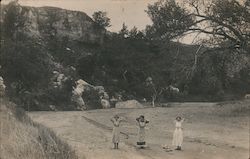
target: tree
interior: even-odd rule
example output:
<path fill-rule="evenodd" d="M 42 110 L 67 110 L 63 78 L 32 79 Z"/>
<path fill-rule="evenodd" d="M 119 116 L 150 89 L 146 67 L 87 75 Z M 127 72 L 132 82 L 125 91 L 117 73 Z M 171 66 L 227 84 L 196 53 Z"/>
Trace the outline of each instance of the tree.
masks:
<path fill-rule="evenodd" d="M 94 13 L 92 16 L 95 23 L 95 25 L 96 23 L 98 27 L 102 28 L 106 28 L 111 26 L 110 23 L 110 18 L 107 17 L 107 12 L 99 11 L 95 12 Z"/>
<path fill-rule="evenodd" d="M 42 85 L 47 85 L 50 70 L 49 65 L 48 56 L 40 46 L 36 45 L 30 40 L 26 40 L 25 42 L 11 42 L 5 43 L 1 49 L 0 64 L 1 62 L 3 72 L 3 76 L 5 77 L 8 84 L 15 82 L 21 82 L 23 89 L 24 87 L 27 91 L 33 88 L 36 88 Z"/>
<path fill-rule="evenodd" d="M 125 24 L 124 22 L 120 31 L 119 30 L 119 35 L 121 35 L 123 37 L 127 37 L 129 33 L 128 28 Z"/>
<path fill-rule="evenodd" d="M 136 38 L 136 37 L 138 33 L 138 29 L 134 26 L 129 32 L 129 37 L 132 38 Z"/>
<path fill-rule="evenodd" d="M 143 32 L 137 29 L 138 28 L 134 26 L 128 33 L 128 37 L 134 39 L 143 39 L 144 37 L 144 36 Z"/>
<path fill-rule="evenodd" d="M 157 37 L 157 39 L 166 39 L 170 40 L 177 37 L 181 35 L 185 32 L 188 31 L 189 27 L 193 22 L 193 19 L 190 15 L 189 17 L 189 13 L 185 8 L 181 8 L 174 0 L 159 0 L 159 1 L 153 4 L 148 6 L 148 10 L 146 11 L 148 15 L 151 19 L 153 23 L 151 27 L 147 26 L 149 27 L 146 28 L 148 32 L 155 34 L 155 37 Z"/>
<path fill-rule="evenodd" d="M 17 0 L 11 2 L 3 8 L 5 12 L 4 16 L 3 17 L 3 25 L 2 23 L 3 31 L 3 35 L 5 39 L 17 40 L 15 39 L 19 36 L 16 35 L 19 34 L 24 26 L 25 26 L 25 20 L 24 13 L 22 9 L 18 3 L 18 1 Z"/>
<path fill-rule="evenodd" d="M 146 82 L 146 86 L 150 89 L 152 101 L 151 103 L 153 108 L 154 106 L 155 108 L 155 102 L 160 95 L 162 94 L 163 90 L 164 89 L 157 89 L 157 88 L 151 77 L 148 77 L 145 82 Z"/>
<path fill-rule="evenodd" d="M 249 44 L 250 36 L 250 14 L 249 5 L 247 2 L 241 3 L 236 0 L 207 1 L 203 0 L 192 0 L 190 1 L 182 7 L 177 3 L 173 0 L 160 0 L 153 5 L 149 5 L 147 12 L 153 23 L 152 27 L 157 37 L 171 39 L 188 34 L 193 33 L 201 34 L 202 33 L 210 36 L 209 42 L 211 42 L 213 46 L 220 45 L 221 42 L 228 41 L 231 43 L 228 47 L 239 49 L 247 50 Z"/>

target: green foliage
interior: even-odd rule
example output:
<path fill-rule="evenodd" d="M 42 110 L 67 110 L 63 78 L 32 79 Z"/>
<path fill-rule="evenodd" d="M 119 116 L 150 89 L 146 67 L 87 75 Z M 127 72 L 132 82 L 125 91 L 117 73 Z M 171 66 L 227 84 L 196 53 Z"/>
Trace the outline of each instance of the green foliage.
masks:
<path fill-rule="evenodd" d="M 25 25 L 25 21 L 24 12 L 18 3 L 18 1 L 12 1 L 2 9 L 6 12 L 4 16 L 3 15 L 4 22 L 2 26 L 4 39 L 10 39 L 14 40 L 21 36 L 21 30 Z"/>
<path fill-rule="evenodd" d="M 168 54 L 165 49 L 161 50 L 161 46 L 160 44 L 148 42 L 147 40 L 140 38 L 136 38 L 128 36 L 127 38 L 122 38 L 118 35 L 119 36 L 113 36 L 107 40 L 102 47 L 100 52 L 93 56 L 84 58 L 91 61 L 85 61 L 79 62 L 81 65 L 78 70 L 84 70 L 84 68 L 91 68 L 88 70 L 82 71 L 82 73 L 79 72 L 81 76 L 87 74 L 85 73 L 90 72 L 89 77 L 84 76 L 89 81 L 96 85 L 104 85 L 111 94 L 113 94 L 116 92 L 125 91 L 125 96 L 133 95 L 133 96 L 141 98 L 144 97 L 151 97 L 151 92 L 147 90 L 144 82 L 147 77 L 151 76 L 155 79 L 156 85 L 163 87 L 168 85 L 170 80 L 168 76 L 167 67 L 170 66 L 173 60 L 169 59 Z M 159 69 L 160 66 L 163 69 Z"/>
<path fill-rule="evenodd" d="M 127 37 L 129 33 L 128 28 L 125 24 L 124 22 L 120 31 L 119 32 L 119 36 L 120 34 L 122 38 L 123 38 Z"/>
<path fill-rule="evenodd" d="M 134 26 L 129 32 L 128 35 L 129 38 L 134 39 L 138 39 L 138 40 L 146 38 L 145 37 L 145 36 L 143 32 L 139 30 Z"/>
<path fill-rule="evenodd" d="M 147 12 L 153 23 L 152 26 L 148 27 L 147 29 L 151 34 L 154 33 L 156 37 L 161 39 L 163 38 L 172 39 L 186 34 L 187 33 L 202 33 L 207 34 L 210 38 L 210 42 L 212 46 L 218 45 L 222 42 L 227 41 L 231 41 L 233 46 L 237 48 L 240 48 L 246 51 L 248 47 L 249 43 L 250 35 L 249 29 L 250 25 L 250 19 L 249 21 L 250 14 L 247 3 L 240 3 L 236 0 L 206 1 L 194 0 L 186 2 L 182 7 L 173 0 L 160 0 L 153 5 L 149 5 Z"/>
<path fill-rule="evenodd" d="M 8 80 L 8 85 L 9 85 L 14 82 L 22 84 L 21 85 L 21 87 L 28 89 L 26 90 L 30 90 L 33 88 L 42 87 L 40 86 L 45 86 L 48 80 L 49 76 L 49 63 L 47 55 L 43 52 L 44 50 L 39 46 L 35 44 L 30 41 L 23 42 L 19 41 L 14 42 L 10 41 L 6 41 L 2 48 L 1 49 L 1 58 L 0 60 L 2 68 L 3 75 L 6 79 L 7 82 Z"/>
<path fill-rule="evenodd" d="M 64 82 L 63 82 L 61 87 L 57 88 L 52 87 L 48 87 L 45 91 L 44 89 L 44 95 L 42 96 L 40 96 L 40 101 L 45 104 L 44 107 L 45 108 L 40 108 L 40 110 L 50 110 L 49 105 L 55 105 L 58 111 L 59 110 L 75 110 L 75 107 L 71 104 L 72 88 L 73 84 L 74 86 L 74 81 L 69 79 Z"/>
<path fill-rule="evenodd" d="M 201 57 L 194 75 L 189 84 L 189 93 L 193 94 L 197 94 L 199 93 L 205 95 L 217 96 L 218 98 L 225 96 L 226 93 L 233 94 L 245 94 L 250 90 L 248 84 L 246 83 L 250 82 L 247 80 L 249 75 L 249 66 L 245 66 L 241 62 L 240 54 L 236 53 L 232 50 L 215 50 L 204 53 Z M 237 67 L 241 67 L 244 66 L 241 70 L 241 71 L 236 72 Z M 249 58 L 248 56 L 243 58 Z"/>
<path fill-rule="evenodd" d="M 92 89 L 88 89 L 90 90 L 85 91 L 83 97 L 83 99 L 87 107 L 87 109 L 98 109 L 102 108 L 101 105 L 99 95 L 97 91 Z"/>
<path fill-rule="evenodd" d="M 94 12 L 92 16 L 94 21 L 97 25 L 99 28 L 104 28 L 112 26 L 110 24 L 110 18 L 107 17 L 107 12 L 99 11 L 95 12 Z"/>
<path fill-rule="evenodd" d="M 95 61 L 94 56 L 90 55 L 85 57 L 80 58 L 77 62 L 78 65 L 76 66 L 78 70 L 78 73 L 81 74 L 82 78 L 88 81 L 90 80 L 89 77 L 91 77 L 93 75 L 95 68 L 96 64 L 95 66 Z"/>
<path fill-rule="evenodd" d="M 180 7 L 175 1 L 176 0 L 163 0 L 165 1 L 160 0 L 152 5 L 149 5 L 148 8 L 147 13 L 153 22 L 152 29 L 147 28 L 149 29 L 147 30 L 153 30 L 156 38 L 165 39 L 172 39 L 182 35 L 185 32 L 189 29 L 189 27 L 193 22 L 192 16 L 188 16 L 189 14 L 187 10 L 183 8 Z"/>

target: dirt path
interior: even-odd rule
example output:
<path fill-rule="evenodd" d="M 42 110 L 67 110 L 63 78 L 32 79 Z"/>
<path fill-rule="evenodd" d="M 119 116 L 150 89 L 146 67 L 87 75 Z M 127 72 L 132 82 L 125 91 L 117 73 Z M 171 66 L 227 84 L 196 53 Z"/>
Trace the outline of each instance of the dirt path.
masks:
<path fill-rule="evenodd" d="M 125 159 L 207 159 L 247 159 L 249 156 L 249 125 L 248 117 L 231 117 L 214 115 L 214 106 L 203 107 L 197 106 L 192 107 L 188 106 L 165 108 L 127 109 L 94 110 L 83 112 L 35 112 L 29 113 L 32 119 L 53 129 L 57 134 L 70 143 L 77 152 L 81 158 L 100 159 L 110 159 L 114 158 Z M 185 117 L 187 121 L 184 125 L 184 131 L 185 135 L 183 151 L 179 151 L 165 152 L 161 146 L 166 144 L 171 146 L 172 133 L 174 129 L 173 120 L 177 114 Z M 147 128 L 147 142 L 149 147 L 145 149 L 138 149 L 134 146 L 136 141 L 137 129 L 134 118 L 143 113 L 150 122 Z M 119 150 L 112 149 L 111 137 L 112 125 L 110 119 L 115 113 L 125 117 L 128 120 L 122 124 L 122 137 Z"/>

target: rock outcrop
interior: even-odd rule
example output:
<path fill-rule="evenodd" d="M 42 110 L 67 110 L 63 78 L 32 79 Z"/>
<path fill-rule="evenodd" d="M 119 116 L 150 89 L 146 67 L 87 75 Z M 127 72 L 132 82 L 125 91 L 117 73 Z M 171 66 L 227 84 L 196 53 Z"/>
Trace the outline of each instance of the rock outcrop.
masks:
<path fill-rule="evenodd" d="M 109 96 L 107 92 L 105 90 L 103 86 L 94 86 L 81 79 L 80 79 L 76 81 L 76 87 L 74 87 L 72 93 L 72 97 L 71 99 L 72 101 L 76 106 L 78 110 L 82 110 L 91 109 L 92 106 L 95 105 L 95 107 L 101 108 L 105 109 L 110 108 Z"/>
<path fill-rule="evenodd" d="M 67 10 L 59 8 L 53 7 L 32 7 L 22 6 L 18 5 L 17 7 L 24 22 L 23 28 L 21 30 L 25 34 L 37 39 L 42 40 L 46 37 L 53 36 L 60 38 L 66 37 L 70 40 L 74 40 L 83 42 L 92 43 L 98 43 L 102 41 L 103 35 L 105 31 L 104 29 L 96 29 L 94 22 L 88 15 L 83 12 Z M 2 6 L 3 12 L 1 19 L 2 22 L 5 14 L 6 16 L 6 11 L 4 6 Z"/>
<path fill-rule="evenodd" d="M 85 102 L 84 101 L 82 97 L 82 95 L 84 91 L 86 88 L 87 86 L 88 88 L 89 84 L 81 79 L 80 78 L 77 82 L 76 80 L 76 87 L 73 89 L 72 94 L 72 103 L 73 101 L 76 105 L 78 110 L 86 110 Z"/>

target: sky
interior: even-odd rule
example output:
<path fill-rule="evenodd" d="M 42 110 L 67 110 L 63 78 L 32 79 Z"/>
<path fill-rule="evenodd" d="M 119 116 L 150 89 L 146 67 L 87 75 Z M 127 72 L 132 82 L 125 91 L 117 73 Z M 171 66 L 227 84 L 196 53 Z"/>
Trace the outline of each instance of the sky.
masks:
<path fill-rule="evenodd" d="M 108 30 L 115 32 L 119 31 L 121 28 L 123 23 L 125 23 L 128 27 L 130 29 L 135 26 L 140 30 L 144 29 L 146 25 L 151 24 L 151 21 L 147 15 L 145 11 L 147 8 L 147 4 L 152 4 L 158 0 L 18 0 L 21 5 L 33 6 L 37 7 L 44 6 L 53 6 L 66 9 L 73 10 L 82 11 L 89 15 L 91 17 L 94 12 L 97 11 L 106 11 L 108 14 L 108 16 L 111 20 L 111 25 L 112 25 Z M 2 3 L 7 3 L 11 0 L 1 0 L 4 2 Z"/>
<path fill-rule="evenodd" d="M 95 11 L 106 11 L 108 14 L 108 16 L 111 20 L 111 27 L 107 30 L 114 32 L 118 32 L 122 28 L 122 24 L 125 23 L 128 27 L 129 30 L 135 26 L 140 30 L 144 30 L 147 24 L 153 24 L 145 11 L 147 8 L 148 4 L 152 4 L 159 0 L 18 0 L 21 5 L 32 6 L 36 7 L 47 6 L 52 6 L 70 10 L 83 11 L 91 17 Z M 179 42 L 189 44 L 193 43 L 193 41 L 197 34 L 190 34 L 179 40 Z M 12 0 L 2 0 L 2 3 L 5 4 L 9 3 Z M 199 34 L 199 37 L 205 38 L 207 36 L 203 34 Z M 246 0 L 237 0 L 242 3 Z M 183 2 L 183 0 L 178 0 L 176 1 Z"/>

